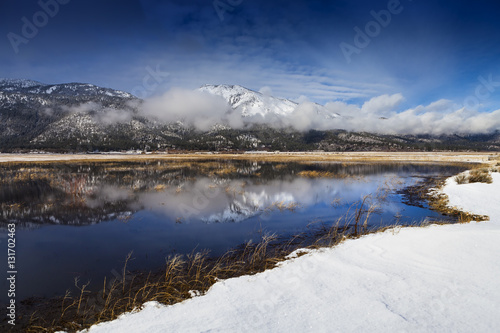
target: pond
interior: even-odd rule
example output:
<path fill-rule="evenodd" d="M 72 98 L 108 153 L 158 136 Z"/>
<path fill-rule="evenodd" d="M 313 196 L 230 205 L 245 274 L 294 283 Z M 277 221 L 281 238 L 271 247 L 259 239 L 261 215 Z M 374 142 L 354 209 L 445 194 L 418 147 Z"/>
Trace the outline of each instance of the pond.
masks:
<path fill-rule="evenodd" d="M 75 276 L 84 282 L 91 281 L 89 288 L 98 290 L 105 277 L 117 276 L 122 269 L 126 255 L 133 252 L 127 268 L 131 270 L 154 270 L 162 267 L 168 255 L 189 253 L 209 249 L 212 255 L 220 255 L 228 250 L 251 240 L 257 243 L 264 234 L 275 234 L 284 239 L 300 233 L 306 233 L 321 225 L 331 225 L 351 214 L 360 207 L 365 196 L 364 210 L 372 209 L 367 221 L 369 229 L 387 225 L 447 219 L 426 207 L 419 207 L 406 204 L 399 190 L 429 176 L 449 175 L 462 171 L 460 167 L 439 165 L 308 163 L 281 163 L 238 161 L 207 160 L 203 161 L 166 161 L 22 164 L 0 165 L 0 240 L 3 247 L 1 261 L 7 263 L 6 239 L 8 223 L 16 223 L 17 299 L 60 296 L 73 288 Z M 2 287 L 7 291 L 7 281 L 3 278 Z"/>

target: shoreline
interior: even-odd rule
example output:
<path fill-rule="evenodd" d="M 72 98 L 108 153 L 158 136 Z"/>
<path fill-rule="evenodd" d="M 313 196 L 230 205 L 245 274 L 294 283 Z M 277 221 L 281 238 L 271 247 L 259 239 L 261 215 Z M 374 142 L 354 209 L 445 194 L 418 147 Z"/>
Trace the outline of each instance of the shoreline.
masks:
<path fill-rule="evenodd" d="M 275 263 L 284 261 L 293 252 L 302 250 L 304 253 L 316 249 L 329 248 L 333 245 L 342 242 L 346 239 L 350 238 L 354 238 L 368 234 L 381 232 L 394 226 L 387 226 L 365 229 L 359 226 L 359 232 L 353 232 L 352 227 L 352 221 L 346 216 L 343 223 L 337 226 L 333 223 L 329 228 L 325 229 L 320 225 L 315 228 L 304 230 L 292 235 L 278 238 L 265 248 L 265 253 L 273 253 L 276 251 L 277 255 L 271 255 L 264 260 Z M 36 300 L 30 297 L 21 301 L 27 304 L 40 301 L 39 305 L 32 306 L 43 312 L 53 313 L 55 309 L 59 309 L 64 302 L 62 294 L 57 297 L 43 297 Z M 146 285 L 149 278 L 155 280 L 164 275 L 165 267 L 159 267 L 148 270 L 137 270 L 130 273 L 127 277 L 133 277 L 133 281 L 139 285 L 138 289 Z M 245 248 L 246 243 L 241 243 L 225 253 L 214 256 L 207 254 L 206 258 L 207 262 L 217 262 L 227 257 L 230 253 L 235 259 L 228 262 L 229 266 L 236 265 L 240 262 L 246 261 L 239 258 L 240 254 L 237 249 Z M 234 278 L 262 271 L 271 267 L 259 266 L 253 269 L 250 273 L 247 271 L 240 275 L 232 276 L 229 278 Z M 87 290 L 91 298 L 95 298 L 101 285 L 97 282 L 97 289 L 93 286 Z M 33 308 L 29 306 L 23 309 L 23 313 L 30 314 Z M 419 225 L 409 223 L 407 227 Z M 132 286 L 127 284 L 125 289 L 129 289 Z M 434 222 L 445 223 L 444 220 Z M 111 298 L 112 302 L 119 299 Z M 136 290 L 136 284 L 131 290 Z M 363 220 L 363 215 L 360 215 L 360 219 Z M 344 224 L 350 221 L 351 224 Z M 88 301 L 85 297 L 84 302 Z M 454 223 L 450 219 L 450 223 Z"/>
<path fill-rule="evenodd" d="M 468 153 L 460 156 L 458 157 L 459 161 L 455 161 L 455 162 L 470 163 L 486 163 L 490 162 L 493 163 L 497 163 L 498 161 L 498 155 L 486 154 L 479 153 L 473 154 Z M 404 157 L 402 156 L 396 156 L 398 155 L 402 155 L 401 153 L 397 154 L 391 153 L 383 153 L 387 155 L 383 155 L 379 153 L 374 153 L 366 155 L 371 155 L 373 158 L 375 154 L 378 158 L 389 155 L 394 158 L 399 157 Z M 439 158 L 443 158 L 443 157 L 443 156 L 428 156 L 431 155 L 440 155 L 437 153 L 420 153 L 422 154 L 418 154 L 422 158 L 427 158 L 432 157 L 436 160 Z M 363 153 L 344 153 L 346 154 L 341 154 L 345 157 L 365 157 L 367 156 Z M 290 155 L 293 157 L 299 156 L 302 157 L 306 154 L 301 153 L 291 154 L 286 153 L 286 155 Z M 476 160 L 474 161 L 466 160 L 468 161 L 460 160 L 461 159 L 472 159 L 474 155 L 475 158 L 479 158 L 483 159 L 480 161 Z M 382 162 L 409 162 L 406 160 L 395 160 L 389 161 L 385 160 Z M 324 248 L 322 246 L 320 250 L 313 250 L 313 252 L 316 251 L 324 251 L 322 250 L 328 251 L 329 247 L 328 246 Z M 179 160 L 191 159 L 191 157 L 186 157 L 184 154 L 183 158 L 179 158 Z M 223 159 L 225 154 L 219 154 L 218 158 L 219 158 Z M 455 157 L 451 156 L 444 156 L 444 157 L 449 158 L 452 158 L 457 159 L 455 155 Z M 384 230 L 380 230 L 376 232 L 374 233 L 384 233 Z M 440 160 L 442 161 L 437 161 L 440 162 L 448 163 L 452 163 L 454 162 L 444 161 Z M 287 260 L 281 265 L 288 265 Z M 203 154 L 201 159 L 207 159 L 206 155 L 205 157 Z M 74 160 L 64 160 L 60 162 L 72 161 L 76 161 Z M 495 155 L 495 159 L 490 159 L 488 158 Z M 420 161 L 425 163 L 426 162 L 434 162 L 432 161 Z M 54 155 L 54 158 L 60 157 L 58 155 Z M 94 329 L 100 326 L 99 324 L 98 326 L 94 326 Z M 139 157 L 143 157 L 144 155 L 138 155 Z M 89 156 L 93 157 L 96 155 L 91 155 Z M 239 277 L 244 278 L 245 275 Z M 157 308 L 157 305 L 154 305 L 155 308 Z M 158 307 L 163 308 L 163 305 Z M 147 155 L 144 157 L 149 157 L 149 155 Z M 231 154 L 232 157 L 235 154 Z M 82 161 L 87 161 L 88 163 L 88 160 L 84 160 Z M 450 180 L 453 177 L 449 177 Z M 239 279 L 236 276 L 235 279 Z M 129 157 L 127 156 L 121 156 L 124 157 Z M 106 161 L 104 160 L 98 160 L 101 161 Z M 357 162 L 355 161 L 349 161 L 352 162 Z M 213 156 L 209 156 L 211 157 L 207 157 L 210 158 Z M 345 162 L 349 162 L 347 161 L 342 161 Z M 189 156 L 193 155 L 189 154 Z M 177 303 L 175 304 L 179 304 L 181 303 Z M 307 252 L 310 251 L 309 249 Z M 412 157 L 415 158 L 415 156 Z M 309 154 L 312 155 L 314 154 Z M 332 154 L 327 154 L 330 155 Z M 340 154 L 335 154 L 338 155 Z M 316 156 L 318 155 L 313 155 Z M 481 156 L 476 156 L 479 155 Z M 107 156 L 102 156 L 105 157 Z M 49 162 L 51 161 L 46 161 Z M 334 162 L 336 161 L 331 161 Z M 280 266 L 279 264 L 278 267 Z M 271 271 L 273 270 L 272 268 Z M 127 316 L 129 315 L 124 315 Z M 107 322 L 110 323 L 112 322 Z"/>
<path fill-rule="evenodd" d="M 496 152 L 323 152 L 276 152 L 272 153 L 264 152 L 260 153 L 250 152 L 241 154 L 231 153 L 202 153 L 170 154 L 9 154 L 0 154 L 0 164 L 11 163 L 84 162 L 142 161 L 157 160 L 177 161 L 214 159 L 221 160 L 244 160 L 278 162 L 358 162 L 372 162 L 376 163 L 385 162 L 439 163 L 476 163 L 487 164 L 500 158 L 500 153 Z"/>
<path fill-rule="evenodd" d="M 243 276 L 219 282 L 205 294 L 174 305 L 163 306 L 157 302 L 149 302 L 134 311 L 123 314 L 115 320 L 98 324 L 80 332 L 119 332 L 125 328 L 151 332 L 217 329 L 226 332 L 243 323 L 257 331 L 305 331 L 313 329 L 320 331 L 328 327 L 337 331 L 348 331 L 355 325 L 359 328 L 383 333 L 388 325 L 402 331 L 424 330 L 433 331 L 489 331 L 499 324 L 497 312 L 500 307 L 500 295 L 497 278 L 500 267 L 496 262 L 500 210 L 493 205 L 500 183 L 500 175 L 496 172 L 494 184 L 472 183 L 468 185 L 457 185 L 450 176 L 439 191 L 450 196 L 450 206 L 458 206 L 462 211 L 489 214 L 491 221 L 484 223 L 469 223 L 445 225 L 434 225 L 418 228 L 396 228 L 354 239 L 334 247 L 310 251 L 285 261 L 277 267 L 252 276 Z M 368 317 L 366 311 L 367 304 L 371 304 Z M 198 313 L 195 318 L 189 317 L 190 313 Z M 300 281 L 303 289 L 296 288 Z M 209 306 L 218 303 L 216 309 Z M 336 311 L 324 311 L 332 308 Z"/>

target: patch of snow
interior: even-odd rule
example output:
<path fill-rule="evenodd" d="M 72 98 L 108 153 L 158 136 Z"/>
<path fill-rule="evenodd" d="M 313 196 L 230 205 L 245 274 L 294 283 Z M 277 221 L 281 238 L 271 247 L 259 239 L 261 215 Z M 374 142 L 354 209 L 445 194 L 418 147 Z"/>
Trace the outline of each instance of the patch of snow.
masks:
<path fill-rule="evenodd" d="M 47 92 L 45 93 L 50 94 L 56 90 L 57 88 L 56 86 L 52 86 L 45 91 Z"/>
<path fill-rule="evenodd" d="M 493 207 L 500 206 L 499 193 L 497 186 L 500 182 L 500 173 L 492 173 L 493 184 L 479 183 L 461 184 L 457 184 L 454 178 L 448 178 L 443 189 L 444 193 L 449 197 L 449 206 L 458 208 L 460 210 L 477 214 L 490 216 L 491 223 L 500 223 L 500 214 L 496 213 Z M 492 211 L 494 211 L 491 217 Z"/>

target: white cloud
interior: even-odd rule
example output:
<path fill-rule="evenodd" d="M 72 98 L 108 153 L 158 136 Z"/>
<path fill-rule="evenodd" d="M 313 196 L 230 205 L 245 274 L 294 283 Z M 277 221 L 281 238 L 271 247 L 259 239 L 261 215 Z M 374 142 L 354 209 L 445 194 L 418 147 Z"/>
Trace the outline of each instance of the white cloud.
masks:
<path fill-rule="evenodd" d="M 75 106 L 66 109 L 66 111 L 73 113 L 79 113 L 84 114 L 92 112 L 92 116 L 97 123 L 101 123 L 105 125 L 109 125 L 117 123 L 126 123 L 132 120 L 133 114 L 131 110 L 116 109 L 112 108 L 104 107 L 99 103 L 91 102 L 88 102 Z"/>
<path fill-rule="evenodd" d="M 395 107 L 402 98 L 393 95 L 393 99 L 386 96 L 382 98 L 376 98 L 364 104 L 362 108 L 342 103 L 330 103 L 326 106 L 333 111 L 350 116 L 333 119 L 330 125 L 339 128 L 354 131 L 364 131 L 385 134 L 431 134 L 435 135 L 461 133 L 461 134 L 490 133 L 500 129 L 500 110 L 487 113 L 482 113 L 461 108 L 455 109 L 450 101 L 442 100 L 432 103 L 427 106 L 419 106 L 397 113 Z M 394 108 L 388 107 L 392 104 Z M 379 117 L 384 114 L 384 118 Z"/>
<path fill-rule="evenodd" d="M 485 133 L 500 130 L 500 110 L 489 113 L 481 113 L 458 107 L 448 100 L 439 100 L 426 106 L 420 105 L 414 108 L 401 111 L 397 109 L 404 100 L 403 94 L 383 95 L 372 98 L 360 106 L 339 101 L 331 102 L 322 106 L 304 99 L 300 103 L 292 113 L 282 118 L 274 114 L 258 115 L 244 118 L 238 110 L 231 110 L 229 105 L 220 97 L 202 93 L 197 91 L 174 89 L 161 96 L 147 100 L 141 112 L 146 116 L 152 116 L 162 121 L 171 122 L 179 120 L 200 130 L 208 130 L 217 123 L 225 123 L 234 128 L 241 128 L 248 124 L 266 124 L 275 128 L 281 128 L 292 127 L 300 131 L 306 131 L 312 129 L 320 130 L 341 129 L 352 131 L 362 131 L 386 134 L 431 134 L 436 135 L 458 133 Z M 342 116 L 328 118 L 326 115 L 335 113 Z"/>
<path fill-rule="evenodd" d="M 95 118 L 101 123 L 108 125 L 116 123 L 127 123 L 131 121 L 133 116 L 132 111 L 128 110 L 119 110 L 108 108 L 104 108 L 103 110 L 95 115 Z"/>
<path fill-rule="evenodd" d="M 231 114 L 232 111 L 228 104 L 220 97 L 201 92 L 182 89 L 173 89 L 160 96 L 153 97 L 145 100 L 141 108 L 140 113 L 145 116 L 154 118 L 164 122 L 171 122 L 182 121 L 185 125 L 193 126 L 200 130 L 209 130 L 213 125 L 223 122 L 228 122 L 229 124 L 241 126 L 240 119 Z"/>
<path fill-rule="evenodd" d="M 267 86 L 265 86 L 263 87 L 258 91 L 264 95 L 269 96 L 273 96 L 273 93 L 271 87 Z"/>
<path fill-rule="evenodd" d="M 87 103 L 83 103 L 77 106 L 72 106 L 74 107 L 67 108 L 67 111 L 74 113 L 86 113 L 88 112 L 97 110 L 102 109 L 102 105 L 94 102 L 85 102 Z"/>
<path fill-rule="evenodd" d="M 364 103 L 361 109 L 362 113 L 372 114 L 376 114 L 380 116 L 388 116 L 394 114 L 397 107 L 405 98 L 400 94 L 395 94 L 393 95 L 383 95 L 376 97 L 371 98 L 370 100 Z"/>
<path fill-rule="evenodd" d="M 340 101 L 329 102 L 324 106 L 311 102 L 304 97 L 292 113 L 286 116 L 280 116 L 270 113 L 263 115 L 258 113 L 249 117 L 243 117 L 240 110 L 233 110 L 222 97 L 198 91 L 179 89 L 173 89 L 160 96 L 152 97 L 134 106 L 138 109 L 138 115 L 157 120 L 166 123 L 181 121 L 188 126 L 192 126 L 201 131 L 207 131 L 217 124 L 226 124 L 234 128 L 241 128 L 253 124 L 266 124 L 275 128 L 284 128 L 291 127 L 301 131 L 306 131 L 311 129 L 322 130 L 342 129 L 350 131 L 360 131 L 384 134 L 430 134 L 435 135 L 459 133 L 463 134 L 490 133 L 500 129 L 500 110 L 487 113 L 460 108 L 449 100 L 439 100 L 425 106 L 421 105 L 405 110 L 398 109 L 404 98 L 402 94 L 384 95 L 374 97 L 365 102 L 361 106 Z M 106 108 L 96 103 L 85 103 L 79 106 L 71 108 L 71 112 L 85 113 L 91 111 L 95 120 L 101 123 L 108 124 L 129 122 L 134 114 L 130 110 L 119 110 Z M 326 117 L 337 113 L 341 117 Z"/>

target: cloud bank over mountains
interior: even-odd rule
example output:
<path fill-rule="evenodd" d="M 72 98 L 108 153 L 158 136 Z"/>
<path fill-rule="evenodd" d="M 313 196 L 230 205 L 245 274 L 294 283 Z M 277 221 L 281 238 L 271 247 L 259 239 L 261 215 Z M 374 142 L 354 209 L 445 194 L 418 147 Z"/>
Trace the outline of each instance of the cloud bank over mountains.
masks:
<path fill-rule="evenodd" d="M 487 113 L 468 109 L 443 98 L 428 105 L 420 105 L 406 109 L 400 109 L 405 99 L 402 94 L 382 95 L 370 99 L 360 105 L 339 101 L 330 102 L 324 105 L 316 104 L 304 98 L 298 103 L 270 96 L 271 90 L 265 87 L 259 93 L 237 86 L 227 87 L 237 87 L 238 93 L 227 93 L 223 96 L 210 93 L 204 90 L 171 89 L 163 94 L 140 101 L 129 102 L 130 110 L 118 110 L 100 107 L 95 103 L 88 103 L 72 109 L 73 112 L 84 112 L 99 109 L 94 115 L 95 120 L 107 124 L 128 122 L 136 115 L 164 123 L 172 123 L 180 121 L 187 126 L 193 127 L 201 131 L 207 131 L 219 124 L 227 125 L 235 129 L 242 129 L 257 123 L 275 128 L 293 128 L 300 131 L 342 129 L 350 131 L 384 134 L 428 134 L 432 135 L 453 134 L 479 134 L 490 133 L 500 130 L 500 110 Z"/>

